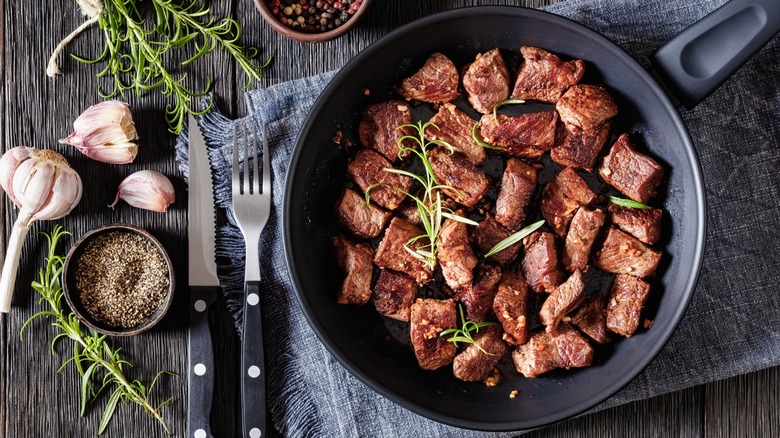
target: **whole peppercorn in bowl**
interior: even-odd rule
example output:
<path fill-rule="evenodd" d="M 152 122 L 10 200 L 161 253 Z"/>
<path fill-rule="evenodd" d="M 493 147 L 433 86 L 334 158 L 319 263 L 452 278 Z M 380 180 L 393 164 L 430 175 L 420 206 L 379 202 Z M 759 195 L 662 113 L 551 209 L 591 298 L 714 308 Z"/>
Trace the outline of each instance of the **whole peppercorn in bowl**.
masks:
<path fill-rule="evenodd" d="M 126 336 L 135 335 L 150 329 L 162 319 L 171 305 L 175 284 L 171 260 L 162 245 L 146 230 L 127 224 L 111 224 L 87 232 L 73 246 L 67 254 L 62 274 L 64 295 L 69 307 L 83 323 L 98 332 L 113 336 Z"/>
<path fill-rule="evenodd" d="M 370 0 L 254 0 L 255 5 L 263 17 L 278 33 L 295 40 L 303 42 L 323 42 L 339 37 L 348 31 L 359 19 L 369 7 Z"/>

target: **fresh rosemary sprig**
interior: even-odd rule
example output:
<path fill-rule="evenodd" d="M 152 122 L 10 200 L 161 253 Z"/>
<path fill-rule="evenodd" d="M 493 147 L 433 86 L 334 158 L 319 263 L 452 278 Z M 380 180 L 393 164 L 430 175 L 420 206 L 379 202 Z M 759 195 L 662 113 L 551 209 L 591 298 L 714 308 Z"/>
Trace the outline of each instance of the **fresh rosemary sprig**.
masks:
<path fill-rule="evenodd" d="M 629 199 L 612 196 L 610 194 L 609 199 L 610 202 L 623 207 L 632 208 L 643 209 L 647 209 L 652 208 L 647 205 L 640 202 Z"/>
<path fill-rule="evenodd" d="M 404 135 L 398 141 L 400 158 L 409 153 L 416 155 L 420 160 L 425 170 L 425 174 L 421 176 L 405 170 L 385 167 L 385 171 L 406 176 L 418 182 L 423 187 L 423 195 L 419 197 L 395 187 L 391 188 L 401 191 L 415 201 L 421 221 L 423 225 L 424 233 L 408 241 L 404 246 L 409 253 L 432 269 L 436 264 L 438 250 L 437 245 L 442 225 L 442 218 L 447 218 L 471 225 L 478 225 L 478 223 L 467 218 L 457 215 L 449 208 L 443 205 L 441 198 L 440 190 L 447 189 L 458 193 L 457 189 L 445 184 L 439 184 L 428 157 L 429 149 L 435 146 L 442 146 L 454 152 L 452 145 L 442 139 L 428 140 L 425 136 L 425 130 L 429 127 L 439 129 L 434 123 L 418 121 L 417 124 L 403 124 L 397 129 L 414 129 L 417 133 Z M 369 191 L 375 187 L 386 184 L 378 183 L 369 187 L 365 192 L 366 202 L 370 202 Z M 415 143 L 419 148 L 405 146 L 406 140 Z M 418 242 L 417 249 L 411 246 Z"/>
<path fill-rule="evenodd" d="M 263 77 L 260 71 L 270 63 L 271 57 L 260 65 L 254 61 L 258 54 L 257 49 L 244 47 L 238 42 L 241 32 L 240 24 L 232 18 L 216 19 L 210 15 L 211 9 L 197 1 L 151 0 L 154 13 L 151 20 L 146 20 L 141 11 L 141 0 L 77 0 L 84 14 L 91 18 L 86 23 L 97 21 L 104 35 L 104 49 L 97 58 L 88 59 L 72 55 L 76 60 L 87 64 L 106 62 L 104 69 L 98 73 L 98 77 L 110 77 L 114 83 L 109 90 L 98 89 L 98 93 L 105 98 L 124 96 L 125 91 L 134 90 L 138 95 L 160 87 L 162 93 L 174 101 L 166 107 L 166 118 L 171 132 L 177 134 L 181 132 L 187 113 L 201 114 L 209 110 L 211 106 L 198 110 L 197 99 L 209 91 L 211 84 L 210 78 L 200 91 L 190 89 L 185 83 L 186 74 L 177 75 L 173 72 L 178 67 L 185 66 L 220 47 L 230 54 L 247 76 L 246 88 Z M 174 51 L 194 43 L 195 54 L 173 68 L 169 65 Z M 81 26 L 64 40 L 53 53 L 46 73 L 52 76 L 60 72 L 56 64 L 57 55 L 67 42 L 87 26 Z"/>
<path fill-rule="evenodd" d="M 545 220 L 541 220 L 527 226 L 503 239 L 490 249 L 484 256 L 486 258 L 491 256 L 503 250 L 520 241 L 541 227 L 545 222 Z"/>
<path fill-rule="evenodd" d="M 45 265 L 39 269 L 39 279 L 32 282 L 32 288 L 40 294 L 39 303 L 49 305 L 47 309 L 35 313 L 24 323 L 20 331 L 20 339 L 29 324 L 39 317 L 45 317 L 53 320 L 51 324 L 59 330 L 50 344 L 53 355 L 58 342 L 67 338 L 73 342 L 73 355 L 60 366 L 58 373 L 69 363 L 74 364 L 81 377 L 81 402 L 80 415 L 84 416 L 89 402 L 95 400 L 102 391 L 107 390 L 112 391 L 105 406 L 98 429 L 98 435 L 102 434 L 108 425 L 119 402 L 126 403 L 130 402 L 140 405 L 144 411 L 159 422 L 169 437 L 171 433 L 159 410 L 173 399 L 169 398 L 155 407 L 149 399 L 151 392 L 160 376 L 173 374 L 167 371 L 159 371 L 148 386 L 137 380 L 130 380 L 124 373 L 124 368 L 134 366 L 120 355 L 121 349 L 110 344 L 106 337 L 91 330 L 87 333 L 83 330 L 77 317 L 62 307 L 63 290 L 61 284 L 61 277 L 64 265 L 64 257 L 57 254 L 57 245 L 63 237 L 70 234 L 56 225 L 51 233 L 41 233 L 48 240 L 48 252 Z"/>
<path fill-rule="evenodd" d="M 465 317 L 462 304 L 458 304 L 461 323 L 461 328 L 453 328 L 441 331 L 439 335 L 441 337 L 452 335 L 447 340 L 448 342 L 452 342 L 457 349 L 459 341 L 460 342 L 477 345 L 477 348 L 485 354 L 492 355 L 492 354 L 486 351 L 480 346 L 478 345 L 472 335 L 478 333 L 481 328 L 496 324 L 495 322 L 485 321 L 477 323 L 467 320 Z"/>

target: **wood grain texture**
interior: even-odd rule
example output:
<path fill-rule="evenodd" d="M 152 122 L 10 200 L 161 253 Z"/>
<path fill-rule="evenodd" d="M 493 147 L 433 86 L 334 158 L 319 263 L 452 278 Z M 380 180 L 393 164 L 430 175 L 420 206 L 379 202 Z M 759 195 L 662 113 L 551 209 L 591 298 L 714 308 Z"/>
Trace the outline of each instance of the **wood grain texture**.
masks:
<path fill-rule="evenodd" d="M 0 104 L 0 144 L 4 150 L 19 144 L 51 148 L 63 152 L 85 181 L 84 199 L 68 218 L 58 221 L 76 237 L 97 226 L 113 222 L 127 222 L 150 230 L 172 254 L 178 283 L 175 300 L 168 316 L 155 330 L 133 338 L 115 340 L 137 368 L 127 372 L 133 377 L 148 381 L 158 369 L 169 369 L 177 374 L 160 382 L 157 401 L 172 395 L 174 400 L 162 413 L 177 437 L 185 436 L 187 347 L 186 342 L 186 255 L 177 249 L 186 247 L 186 186 L 174 160 L 174 137 L 166 132 L 163 112 L 168 100 L 156 92 L 140 96 L 128 94 L 125 98 L 133 107 L 142 147 L 135 163 L 121 167 L 90 161 L 68 146 L 58 145 L 56 140 L 69 134 L 72 121 L 88 106 L 102 100 L 96 92 L 98 86 L 107 86 L 109 81 L 94 77 L 101 65 L 85 66 L 65 56 L 60 59 L 64 76 L 49 80 L 44 73 L 46 57 L 57 43 L 83 20 L 73 0 L 1 1 L 0 59 L 3 94 Z M 44 243 L 32 235 L 25 244 L 12 313 L 0 316 L 0 358 L 0 435 L 6 437 L 95 437 L 105 396 L 88 409 L 85 419 L 78 418 L 78 375 L 71 365 L 58 374 L 57 369 L 70 354 L 63 342 L 52 355 L 48 346 L 55 330 L 41 319 L 32 325 L 20 341 L 19 329 L 27 318 L 41 308 L 29 286 L 43 260 Z M 530 437 L 760 436 L 779 436 L 780 367 L 649 399 L 565 421 L 530 433 Z M 354 30 L 340 39 L 320 44 L 301 44 L 281 37 L 262 21 L 251 0 L 210 1 L 215 16 L 233 15 L 244 27 L 243 41 L 259 48 L 263 57 L 272 56 L 274 61 L 260 87 L 340 68 L 368 45 L 399 26 L 432 13 L 472 5 L 499 4 L 538 7 L 558 0 L 479 1 L 471 0 L 433 0 L 417 2 L 378 0 Z M 211 316 L 218 360 L 216 395 L 212 417 L 216 437 L 239 437 L 238 365 L 239 343 L 231 319 L 220 300 Z M 121 179 L 140 169 L 154 169 L 171 177 L 179 199 L 166 214 L 146 212 L 121 204 L 114 210 L 107 208 Z M 215 104 L 226 113 L 237 117 L 247 113 L 240 96 L 246 79 L 229 56 L 218 51 L 187 69 L 189 85 L 204 84 L 207 77 L 214 79 Z M 163 437 L 161 427 L 135 406 L 120 406 L 104 437 Z M 100 35 L 94 27 L 76 39 L 66 51 L 88 57 L 100 53 Z M 17 214 L 5 197 L 0 205 L 3 216 L 2 247 Z M 52 223 L 40 223 L 32 231 L 51 230 Z"/>

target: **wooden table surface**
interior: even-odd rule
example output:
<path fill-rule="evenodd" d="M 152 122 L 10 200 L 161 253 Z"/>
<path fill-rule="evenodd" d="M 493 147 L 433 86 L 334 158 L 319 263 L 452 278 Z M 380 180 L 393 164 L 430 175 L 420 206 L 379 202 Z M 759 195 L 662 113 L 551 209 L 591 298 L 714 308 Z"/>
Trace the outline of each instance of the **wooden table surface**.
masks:
<path fill-rule="evenodd" d="M 132 106 L 142 145 L 137 160 L 129 166 L 109 165 L 91 161 L 56 140 L 69 134 L 73 120 L 88 106 L 101 101 L 95 90 L 109 82 L 95 77 L 101 66 L 79 64 L 63 55 L 61 64 L 64 75 L 51 80 L 45 76 L 45 63 L 57 42 L 83 21 L 74 0 L 0 1 L 2 40 L 0 62 L 3 81 L 0 140 L 3 150 L 20 144 L 61 150 L 84 179 L 84 197 L 75 211 L 59 223 L 78 236 L 97 226 L 113 222 L 127 222 L 150 230 L 174 256 L 175 271 L 179 281 L 173 308 L 160 326 L 141 336 L 116 340 L 127 357 L 138 366 L 128 374 L 148 382 L 159 369 L 171 370 L 177 375 L 164 379 L 157 391 L 157 401 L 172 395 L 174 401 L 162 411 L 175 436 L 186 436 L 186 286 L 187 272 L 186 259 L 176 248 L 186 247 L 186 186 L 174 160 L 174 137 L 167 133 L 162 111 L 168 101 L 157 92 L 138 97 L 129 93 L 125 98 Z M 106 395 L 88 408 L 85 418 L 79 418 L 79 378 L 72 365 L 57 373 L 58 366 L 70 356 L 63 344 L 53 355 L 48 347 L 55 330 L 44 321 L 35 322 L 20 341 L 19 330 L 26 319 L 41 308 L 29 285 L 42 261 L 44 240 L 31 234 L 24 248 L 12 313 L 0 316 L 2 355 L 0 363 L 0 436 L 12 438 L 41 437 L 95 437 Z M 528 436 L 597 436 L 601 437 L 678 436 L 777 436 L 780 431 L 780 370 L 770 369 L 661 396 L 577 418 L 535 431 Z M 306 45 L 282 38 L 262 21 L 251 0 L 210 1 L 215 16 L 235 16 L 244 28 L 243 42 L 259 47 L 263 56 L 274 56 L 274 61 L 260 87 L 339 68 L 370 43 L 402 24 L 438 11 L 477 4 L 511 4 L 538 7 L 557 0 L 479 1 L 457 0 L 428 0 L 424 1 L 376 0 L 370 12 L 350 34 L 329 43 Z M 216 437 L 239 436 L 237 387 L 238 341 L 229 315 L 219 301 L 213 316 L 218 358 L 223 359 L 218 375 L 215 409 L 212 415 Z M 143 169 L 158 170 L 172 178 L 178 199 L 166 214 L 145 212 L 123 204 L 114 209 L 107 208 L 120 181 L 131 172 Z M 213 78 L 216 103 L 222 111 L 235 117 L 244 114 L 241 91 L 245 78 L 228 56 L 215 52 L 188 68 L 190 85 L 202 84 L 206 76 Z M 120 405 L 104 437 L 156 437 L 165 435 L 159 425 L 135 406 Z M 101 34 L 93 27 L 75 40 L 66 52 L 95 57 L 101 48 Z M 1 204 L 4 220 L 3 238 L 9 234 L 16 212 L 7 199 Z M 55 223 L 38 223 L 33 230 L 51 230 Z"/>

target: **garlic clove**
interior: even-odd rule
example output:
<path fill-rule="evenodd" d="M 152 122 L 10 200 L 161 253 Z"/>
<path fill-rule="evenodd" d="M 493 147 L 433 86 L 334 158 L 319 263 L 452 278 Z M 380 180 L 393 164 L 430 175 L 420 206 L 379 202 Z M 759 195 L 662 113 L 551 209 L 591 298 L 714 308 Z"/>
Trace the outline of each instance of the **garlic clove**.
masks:
<path fill-rule="evenodd" d="M 0 185 L 5 192 L 18 208 L 21 208 L 20 204 L 15 195 L 13 189 L 13 180 L 16 170 L 20 164 L 22 162 L 30 158 L 30 152 L 28 147 L 22 146 L 17 146 L 7 151 L 0 158 Z"/>
<path fill-rule="evenodd" d="M 135 207 L 160 212 L 165 212 L 170 204 L 175 201 L 175 193 L 173 185 L 165 175 L 155 171 L 143 170 L 134 173 L 125 178 L 120 184 L 114 202 L 109 206 L 114 207 L 120 199 Z"/>
<path fill-rule="evenodd" d="M 116 164 L 126 164 L 131 162 L 135 159 L 138 149 L 134 142 L 138 137 L 132 118 L 132 114 L 128 105 L 119 101 L 105 101 L 89 107 L 73 122 L 74 130 L 70 136 L 59 140 L 60 143 L 70 144 L 89 157 L 98 161 Z"/>
<path fill-rule="evenodd" d="M 51 196 L 47 204 L 33 215 L 33 220 L 45 219 L 49 220 L 58 219 L 66 216 L 81 199 L 83 186 L 79 175 L 75 172 L 69 172 L 60 170 L 60 175 L 55 181 L 51 191 Z"/>
<path fill-rule="evenodd" d="M 22 211 L 31 215 L 34 220 L 42 219 L 46 220 L 57 219 L 69 213 L 81 199 L 82 183 L 80 177 L 68 164 L 63 156 L 54 151 L 29 148 L 30 158 L 20 163 L 14 171 L 12 186 Z"/>

